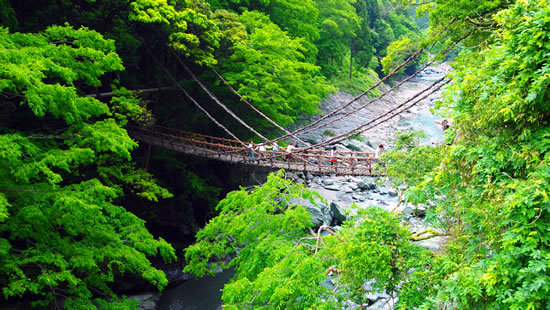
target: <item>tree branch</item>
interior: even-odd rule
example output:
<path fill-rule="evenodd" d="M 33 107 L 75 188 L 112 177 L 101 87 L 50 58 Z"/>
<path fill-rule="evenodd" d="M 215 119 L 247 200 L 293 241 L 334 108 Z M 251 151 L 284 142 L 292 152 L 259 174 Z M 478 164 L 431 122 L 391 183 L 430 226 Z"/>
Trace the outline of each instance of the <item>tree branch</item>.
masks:
<path fill-rule="evenodd" d="M 410 240 L 415 241 L 420 241 L 430 239 L 436 237 L 444 236 L 448 236 L 451 234 L 447 233 L 442 233 L 435 230 L 431 228 L 427 228 L 427 229 L 412 236 L 411 236 Z M 430 235 L 425 236 L 421 236 L 427 234 L 430 233 Z"/>

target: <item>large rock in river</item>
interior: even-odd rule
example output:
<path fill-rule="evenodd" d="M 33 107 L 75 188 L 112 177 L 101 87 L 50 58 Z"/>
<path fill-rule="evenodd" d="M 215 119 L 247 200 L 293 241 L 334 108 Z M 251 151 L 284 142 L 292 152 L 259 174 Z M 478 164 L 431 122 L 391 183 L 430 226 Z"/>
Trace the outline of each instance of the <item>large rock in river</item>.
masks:
<path fill-rule="evenodd" d="M 317 227 L 324 225 L 331 225 L 333 217 L 331 210 L 325 205 L 320 203 L 314 204 L 307 199 L 303 199 L 291 198 L 288 203 L 290 205 L 300 205 L 304 206 L 309 213 L 311 217 L 313 225 Z"/>

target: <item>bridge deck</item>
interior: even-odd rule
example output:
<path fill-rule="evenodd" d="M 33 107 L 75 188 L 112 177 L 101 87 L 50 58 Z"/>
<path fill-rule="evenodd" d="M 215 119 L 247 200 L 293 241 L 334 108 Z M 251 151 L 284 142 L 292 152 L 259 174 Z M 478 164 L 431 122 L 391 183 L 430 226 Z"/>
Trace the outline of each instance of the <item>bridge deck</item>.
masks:
<path fill-rule="evenodd" d="M 154 145 L 191 155 L 238 164 L 265 167 L 275 169 L 284 169 L 290 171 L 301 171 L 319 174 L 331 174 L 364 176 L 381 175 L 373 168 L 377 161 L 372 152 L 364 152 L 338 151 L 336 156 L 330 156 L 330 151 L 324 150 L 310 150 L 306 152 L 296 149 L 289 157 L 286 153 L 269 151 L 262 152 L 255 150 L 255 158 L 248 157 L 249 150 L 241 145 L 239 141 L 202 135 L 163 127 L 156 126 L 148 128 L 132 128 L 128 131 L 134 139 Z"/>

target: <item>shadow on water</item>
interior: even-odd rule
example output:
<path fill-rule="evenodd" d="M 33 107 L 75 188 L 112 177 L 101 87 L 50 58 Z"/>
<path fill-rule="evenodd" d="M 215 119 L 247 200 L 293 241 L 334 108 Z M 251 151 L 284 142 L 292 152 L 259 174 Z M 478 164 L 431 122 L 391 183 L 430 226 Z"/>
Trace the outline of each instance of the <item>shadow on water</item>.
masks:
<path fill-rule="evenodd" d="M 206 276 L 199 279 L 194 279 L 186 281 L 179 285 L 165 291 L 160 298 L 159 310 L 211 310 L 222 309 L 221 304 L 221 290 L 225 284 L 232 278 L 235 273 L 232 269 L 219 273 L 214 276 Z"/>

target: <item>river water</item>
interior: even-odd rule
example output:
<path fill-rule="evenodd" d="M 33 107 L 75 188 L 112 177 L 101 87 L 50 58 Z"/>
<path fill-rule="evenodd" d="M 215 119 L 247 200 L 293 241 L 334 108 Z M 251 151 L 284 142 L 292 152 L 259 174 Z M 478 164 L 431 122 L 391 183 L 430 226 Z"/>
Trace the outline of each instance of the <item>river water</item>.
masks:
<path fill-rule="evenodd" d="M 213 310 L 222 309 L 221 304 L 221 290 L 225 284 L 233 277 L 235 271 L 227 270 L 212 276 L 206 276 L 199 279 L 192 279 L 184 282 L 164 292 L 161 297 L 159 306 L 159 310 Z"/>

